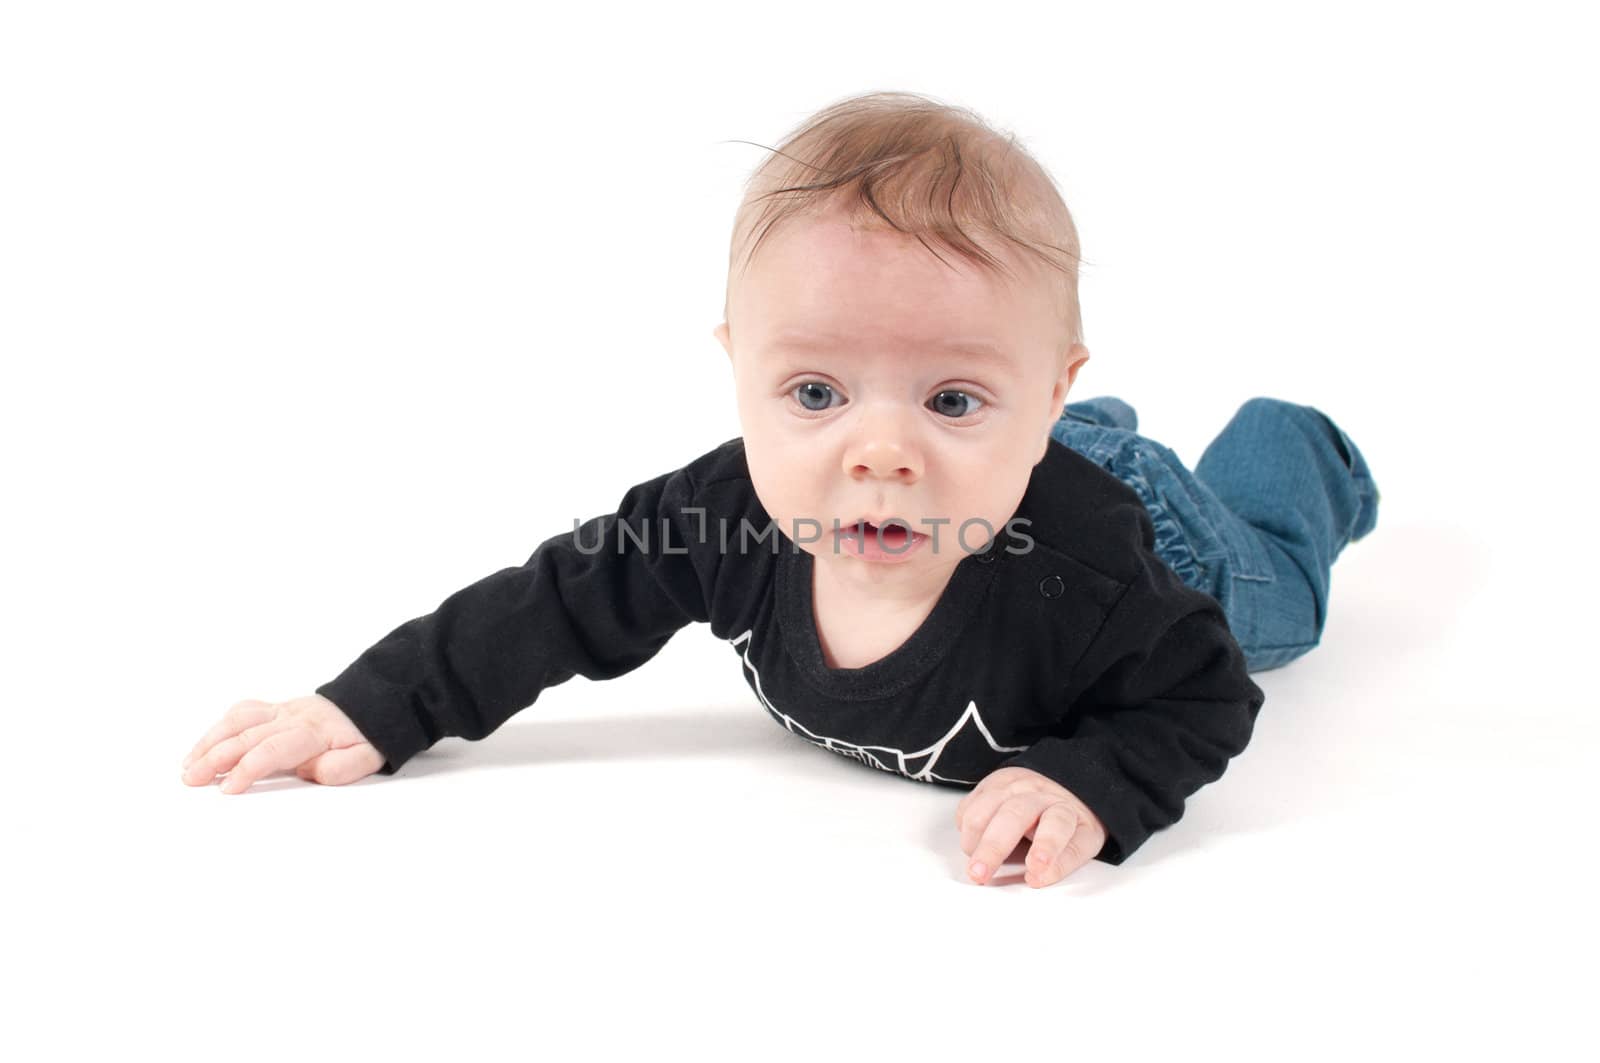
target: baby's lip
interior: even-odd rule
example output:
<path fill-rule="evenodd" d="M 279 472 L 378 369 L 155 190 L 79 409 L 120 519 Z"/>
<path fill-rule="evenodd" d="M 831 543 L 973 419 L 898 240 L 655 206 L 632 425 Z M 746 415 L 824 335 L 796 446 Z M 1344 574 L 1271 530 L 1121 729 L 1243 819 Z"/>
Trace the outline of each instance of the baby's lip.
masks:
<path fill-rule="evenodd" d="M 914 524 L 909 520 L 891 515 L 882 515 L 877 517 L 867 516 L 862 516 L 841 525 L 841 531 L 854 528 L 859 525 L 863 525 L 873 528 L 883 528 L 888 522 L 893 521 L 899 526 L 906 529 L 914 534 L 921 534 L 914 531 Z"/>

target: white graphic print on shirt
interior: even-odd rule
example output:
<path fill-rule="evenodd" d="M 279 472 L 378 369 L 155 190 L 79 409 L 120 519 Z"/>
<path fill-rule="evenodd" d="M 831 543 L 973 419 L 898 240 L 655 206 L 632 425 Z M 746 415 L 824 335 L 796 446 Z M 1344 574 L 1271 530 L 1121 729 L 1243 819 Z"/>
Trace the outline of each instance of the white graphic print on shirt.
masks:
<path fill-rule="evenodd" d="M 969 702 L 965 710 L 940 739 L 924 749 L 910 752 L 886 746 L 864 746 L 817 734 L 775 707 L 762 689 L 758 670 L 750 660 L 749 647 L 752 630 L 728 640 L 736 648 L 743 646 L 741 656 L 761 704 L 787 729 L 822 747 L 888 772 L 901 774 L 915 780 L 929 782 L 935 781 L 976 786 L 979 781 L 940 775 L 933 771 L 948 744 L 970 726 L 979 734 L 991 749 L 1003 753 L 1025 751 L 1029 746 L 1002 746 L 997 743 L 985 722 L 975 702 Z"/>

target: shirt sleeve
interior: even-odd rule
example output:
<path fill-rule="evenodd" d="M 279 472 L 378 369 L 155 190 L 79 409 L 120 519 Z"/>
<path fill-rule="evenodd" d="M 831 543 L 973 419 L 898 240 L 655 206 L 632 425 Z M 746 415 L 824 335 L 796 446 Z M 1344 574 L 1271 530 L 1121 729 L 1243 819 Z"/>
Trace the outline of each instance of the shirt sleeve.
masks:
<path fill-rule="evenodd" d="M 1182 815 L 1187 797 L 1222 775 L 1229 760 L 1246 747 L 1265 694 L 1248 676 L 1243 654 L 1216 599 L 1184 584 L 1157 556 L 1145 554 L 1141 572 L 1122 593 L 1077 667 L 1072 685 L 1082 693 L 1067 695 L 1068 709 L 1057 730 L 1001 765 L 1027 767 L 1057 782 L 1081 799 L 1102 821 L 1108 838 L 1097 859 L 1112 865 L 1121 864 L 1155 832 L 1174 824 Z"/>
<path fill-rule="evenodd" d="M 571 531 L 547 538 L 524 564 L 499 570 L 451 594 L 431 613 L 405 622 L 368 649 L 335 678 L 315 690 L 345 712 L 386 761 L 380 772 L 391 776 L 405 761 L 445 737 L 481 740 L 548 689 L 578 674 L 593 680 L 610 679 L 633 670 L 654 656 L 678 630 L 694 621 L 707 621 L 717 567 L 715 543 L 704 543 L 704 512 L 693 505 L 695 486 L 686 468 L 629 488 L 615 512 L 592 518 Z"/>

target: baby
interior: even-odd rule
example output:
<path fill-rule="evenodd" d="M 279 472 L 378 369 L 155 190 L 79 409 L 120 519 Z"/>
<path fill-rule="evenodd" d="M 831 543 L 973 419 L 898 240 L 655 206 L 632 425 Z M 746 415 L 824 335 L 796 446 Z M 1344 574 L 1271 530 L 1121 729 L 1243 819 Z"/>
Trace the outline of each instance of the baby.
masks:
<path fill-rule="evenodd" d="M 489 574 L 388 634 L 312 695 L 277 704 L 241 701 L 184 759 L 184 781 L 237 793 L 276 770 L 331 785 L 394 771 L 445 736 L 479 740 L 572 675 L 607 680 L 645 664 L 679 630 L 696 620 L 730 643 L 761 706 L 793 734 L 878 769 L 968 790 L 954 811 L 971 878 L 981 885 L 1026 837 L 1028 884 L 1057 882 L 1094 858 L 1115 866 L 1182 815 L 1185 801 L 1246 747 L 1264 695 L 1247 673 L 1284 664 L 1318 644 L 1325 618 L 1329 569 L 1340 549 L 1375 525 L 1377 492 L 1363 457 L 1340 428 L 1315 409 L 1267 398 L 1247 401 L 1190 474 L 1169 449 L 1137 434 L 1134 410 L 1110 397 L 1067 405 L 1066 396 L 1086 360 L 1077 297 L 1078 234 L 1052 179 L 1022 148 L 971 113 L 911 93 L 877 93 L 845 100 L 807 119 L 752 176 L 735 220 L 723 319 L 713 332 L 731 363 L 742 435 L 625 492 L 616 510 L 544 540 L 525 564 Z"/>

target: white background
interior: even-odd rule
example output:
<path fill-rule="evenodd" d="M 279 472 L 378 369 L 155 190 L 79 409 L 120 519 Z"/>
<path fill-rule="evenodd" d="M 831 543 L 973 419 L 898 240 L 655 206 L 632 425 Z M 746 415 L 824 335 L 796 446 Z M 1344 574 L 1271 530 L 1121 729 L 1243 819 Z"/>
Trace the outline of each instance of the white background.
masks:
<path fill-rule="evenodd" d="M 763 4 L 560 7 L 454 4 L 53 4 L 0 8 L 0 351 L 4 355 L 7 918 L 5 1039 L 31 1059 L 152 1048 L 171 1058 L 591 1056 L 623 1048 L 721 1057 L 1324 1058 L 1440 1051 L 1575 1058 L 1595 1047 L 1578 1011 L 1594 993 L 1595 556 L 1593 461 L 1596 257 L 1595 36 L 1570 5 Z M 1328 411 L 1363 447 L 1384 494 L 1378 531 L 1339 558 L 1322 647 L 1258 681 L 1268 695 L 1251 747 L 1124 866 L 1093 863 L 1053 888 L 968 883 L 952 817 L 958 796 L 836 758 L 777 728 L 754 701 L 729 647 L 694 626 L 640 670 L 606 684 L 573 679 L 480 744 L 447 739 L 390 777 L 334 789 L 279 776 L 235 797 L 180 783 L 179 759 L 232 702 L 307 694 L 390 628 L 620 499 L 624 490 L 739 434 L 728 364 L 714 338 L 741 179 L 799 120 L 841 97 L 877 89 L 908 89 L 971 108 L 1020 138 L 1056 177 L 1081 229 L 1087 364 L 1072 397 L 1116 394 L 1138 407 L 1141 430 L 1191 461 L 1246 397 L 1272 395 Z"/>

